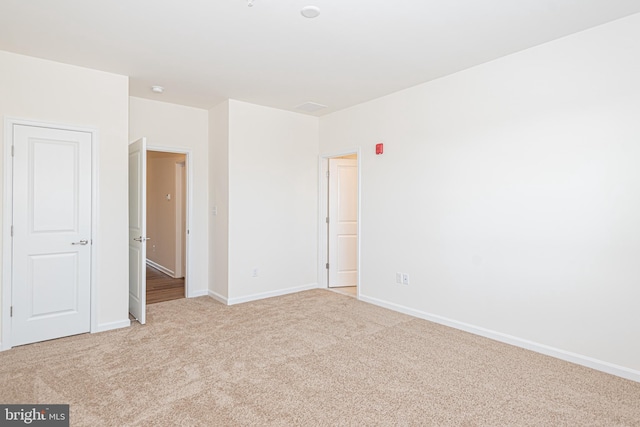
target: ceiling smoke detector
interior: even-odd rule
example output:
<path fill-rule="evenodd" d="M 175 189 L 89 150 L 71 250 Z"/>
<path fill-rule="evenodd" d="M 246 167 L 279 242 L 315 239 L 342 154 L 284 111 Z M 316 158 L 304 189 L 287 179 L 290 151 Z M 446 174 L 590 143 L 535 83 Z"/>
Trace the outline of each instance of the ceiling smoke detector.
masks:
<path fill-rule="evenodd" d="M 310 18 L 314 18 L 320 15 L 320 10 L 318 7 L 314 6 L 306 6 L 301 9 L 301 13 L 303 17 Z"/>
<path fill-rule="evenodd" d="M 164 87 L 155 85 L 151 87 L 151 90 L 155 93 L 156 93 L 160 94 L 164 92 Z"/>

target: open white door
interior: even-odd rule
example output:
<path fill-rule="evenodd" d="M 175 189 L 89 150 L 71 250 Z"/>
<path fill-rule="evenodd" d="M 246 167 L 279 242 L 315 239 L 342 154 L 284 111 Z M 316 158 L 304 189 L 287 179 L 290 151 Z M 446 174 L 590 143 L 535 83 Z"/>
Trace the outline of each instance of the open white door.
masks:
<path fill-rule="evenodd" d="M 357 207 L 358 181 L 357 159 L 329 159 L 329 219 L 328 223 L 329 231 L 328 235 L 329 243 L 329 262 L 328 287 L 334 287 L 357 286 L 358 274 L 357 269 L 358 263 L 357 243 L 358 217 Z"/>
<path fill-rule="evenodd" d="M 92 133 L 36 126 L 13 125 L 14 166 L 13 185 L 13 210 L 12 303 L 11 342 L 14 346 L 87 332 L 90 328 L 91 245 Z"/>
<path fill-rule="evenodd" d="M 146 193 L 146 138 L 142 138 L 129 145 L 129 311 L 141 324 L 145 324 L 146 310 L 146 239 Z"/>

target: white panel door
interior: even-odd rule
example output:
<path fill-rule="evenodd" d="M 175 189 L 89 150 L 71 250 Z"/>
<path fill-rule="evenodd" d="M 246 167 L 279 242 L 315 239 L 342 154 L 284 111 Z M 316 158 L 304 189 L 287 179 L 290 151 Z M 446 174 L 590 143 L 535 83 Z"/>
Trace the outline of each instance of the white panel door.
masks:
<path fill-rule="evenodd" d="M 129 145 L 129 312 L 143 325 L 146 320 L 146 210 L 146 139 L 142 138 Z"/>
<path fill-rule="evenodd" d="M 91 157 L 92 133 L 22 125 L 13 125 L 14 158 L 13 182 L 12 320 L 11 331 L 12 345 L 19 345 L 87 332 L 90 328 L 91 246 Z"/>
<path fill-rule="evenodd" d="M 357 159 L 329 159 L 329 246 L 329 278 L 328 287 L 356 286 L 358 277 L 357 243 L 358 239 L 357 232 L 358 228 L 357 195 L 358 184 Z"/>

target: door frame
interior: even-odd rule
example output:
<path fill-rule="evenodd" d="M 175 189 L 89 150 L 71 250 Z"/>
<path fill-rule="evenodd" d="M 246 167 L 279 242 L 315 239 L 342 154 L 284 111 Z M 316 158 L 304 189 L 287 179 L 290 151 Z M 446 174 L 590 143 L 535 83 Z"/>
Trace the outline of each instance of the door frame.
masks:
<path fill-rule="evenodd" d="M 361 149 L 359 147 L 335 152 L 323 154 L 319 156 L 319 169 L 318 233 L 318 287 L 328 289 L 328 273 L 326 267 L 326 263 L 328 263 L 328 244 L 327 225 L 326 220 L 328 208 L 328 194 L 329 186 L 327 175 L 329 168 L 329 159 L 339 157 L 356 154 L 357 158 L 357 210 L 357 231 L 358 235 L 357 250 L 357 267 L 358 271 L 357 280 L 357 297 L 359 300 L 361 293 L 361 211 L 361 190 L 362 186 L 361 171 Z"/>
<path fill-rule="evenodd" d="M 187 148 L 161 146 L 157 145 L 147 144 L 146 151 L 153 151 L 180 154 L 184 154 L 186 171 L 185 176 L 185 194 L 183 194 L 185 206 L 185 215 L 186 231 L 183 237 L 186 239 L 185 246 L 185 271 L 183 271 L 185 282 L 185 298 L 191 298 L 198 295 L 192 295 L 190 283 L 191 269 L 190 265 L 191 261 L 191 244 L 190 229 L 192 210 L 192 203 L 193 199 L 192 194 L 193 183 L 192 150 Z"/>
<path fill-rule="evenodd" d="M 185 160 L 174 164 L 174 171 L 176 182 L 176 187 L 174 191 L 176 196 L 176 204 L 175 208 L 176 219 L 175 223 L 176 229 L 176 243 L 175 247 L 176 261 L 176 267 L 174 276 L 181 277 L 185 277 L 186 261 L 186 206 L 187 202 L 186 197 L 186 171 L 187 165 Z M 185 226 L 183 230 L 182 227 L 183 222 Z"/>
<path fill-rule="evenodd" d="M 91 189 L 91 264 L 90 287 L 90 333 L 98 331 L 97 310 L 98 293 L 97 289 L 99 240 L 97 231 L 98 227 L 98 213 L 99 187 L 98 183 L 99 147 L 99 131 L 95 128 L 84 127 L 5 116 L 4 120 L 3 159 L 4 175 L 2 219 L 2 286 L 0 290 L 1 299 L 2 323 L 0 334 L 0 351 L 11 349 L 11 322 L 10 309 L 12 301 L 12 247 L 11 228 L 13 220 L 13 165 L 11 148 L 13 144 L 13 125 L 20 125 L 90 133 L 91 139 L 92 184 Z"/>

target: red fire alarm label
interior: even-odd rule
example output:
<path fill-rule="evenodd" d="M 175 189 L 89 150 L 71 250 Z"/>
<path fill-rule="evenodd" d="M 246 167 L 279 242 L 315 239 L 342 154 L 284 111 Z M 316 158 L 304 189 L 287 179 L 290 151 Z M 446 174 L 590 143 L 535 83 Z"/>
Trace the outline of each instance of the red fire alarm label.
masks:
<path fill-rule="evenodd" d="M 383 154 L 383 143 L 380 143 L 376 144 L 376 155 L 380 155 Z"/>

